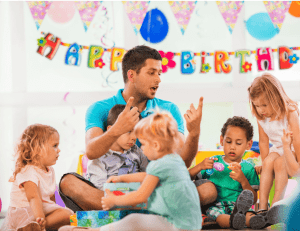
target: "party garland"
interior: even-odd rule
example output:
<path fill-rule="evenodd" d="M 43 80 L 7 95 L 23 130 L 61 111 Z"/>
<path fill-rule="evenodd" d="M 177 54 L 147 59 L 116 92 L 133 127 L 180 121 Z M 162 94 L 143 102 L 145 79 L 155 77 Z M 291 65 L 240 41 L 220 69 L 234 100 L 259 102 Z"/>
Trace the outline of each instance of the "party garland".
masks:
<path fill-rule="evenodd" d="M 288 69 L 298 62 L 299 58 L 296 54 L 293 54 L 293 50 L 300 50 L 300 47 L 290 47 L 282 46 L 277 49 L 271 49 L 270 47 L 262 48 L 258 48 L 252 51 L 248 50 L 241 50 L 233 52 L 227 52 L 222 50 L 213 52 L 204 52 L 194 53 L 190 51 L 183 51 L 179 53 L 159 51 L 162 58 L 162 72 L 165 73 L 170 68 L 174 68 L 177 63 L 173 60 L 174 56 L 181 56 L 181 74 L 191 74 L 195 72 L 196 67 L 196 63 L 194 59 L 195 56 L 201 56 L 201 73 L 208 73 L 211 69 L 210 64 L 205 62 L 205 56 L 214 56 L 215 63 L 214 68 L 216 73 L 230 73 L 233 67 L 228 63 L 224 63 L 229 60 L 229 55 L 235 55 L 236 58 L 240 57 L 240 73 L 244 73 L 251 72 L 252 68 L 252 63 L 246 61 L 246 56 L 250 56 L 252 54 L 256 54 L 256 58 L 258 69 L 257 71 L 274 70 L 273 52 L 278 52 L 279 56 L 279 69 Z M 122 59 L 126 52 L 126 49 L 115 47 L 108 49 L 95 45 L 87 46 L 79 45 L 76 43 L 71 44 L 62 42 L 60 38 L 54 36 L 50 33 L 46 34 L 42 32 L 45 36 L 38 39 L 38 48 L 37 52 L 42 55 L 44 55 L 46 48 L 50 47 L 50 52 L 45 56 L 52 61 L 60 45 L 69 47 L 65 57 L 65 64 L 69 65 L 80 66 L 83 48 L 89 50 L 88 59 L 88 68 L 102 68 L 106 65 L 102 58 L 104 52 L 111 52 L 110 63 L 110 70 L 115 71 L 119 70 L 117 64 L 122 62 Z"/>

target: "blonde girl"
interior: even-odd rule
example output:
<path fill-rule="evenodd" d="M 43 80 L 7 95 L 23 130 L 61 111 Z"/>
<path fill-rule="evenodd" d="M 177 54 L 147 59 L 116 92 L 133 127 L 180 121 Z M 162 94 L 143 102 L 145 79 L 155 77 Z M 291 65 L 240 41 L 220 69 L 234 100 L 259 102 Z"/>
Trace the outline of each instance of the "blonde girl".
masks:
<path fill-rule="evenodd" d="M 169 230 L 173 231 L 186 230 L 200 230 L 202 225 L 201 213 L 198 193 L 194 183 L 191 181 L 189 173 L 182 158 L 175 152 L 178 140 L 177 124 L 170 114 L 162 112 L 157 112 L 143 119 L 136 125 L 134 130 L 137 137 L 141 143 L 141 147 L 144 153 L 150 161 L 148 165 L 145 173 L 139 173 L 110 177 L 106 182 L 141 182 L 141 186 L 137 191 L 121 196 L 114 196 L 112 192 L 106 190 L 107 196 L 102 198 L 102 205 L 104 210 L 108 210 L 116 206 L 135 205 L 148 200 L 148 210 L 153 214 L 132 214 L 127 216 L 121 220 L 102 227 L 97 229 L 88 229 L 91 230 L 115 230 L 122 231 L 149 230 L 153 231 L 160 230 Z M 63 227 L 58 231 L 83 230 L 87 228 L 70 227 Z"/>
<path fill-rule="evenodd" d="M 260 185 L 260 200 L 259 204 L 260 212 L 265 215 L 268 209 L 268 199 L 275 175 L 275 193 L 272 205 L 283 198 L 285 188 L 288 181 L 288 175 L 293 176 L 298 169 L 288 168 L 286 166 L 284 156 L 284 150 L 281 138 L 283 135 L 283 131 L 290 131 L 293 135 L 293 141 L 291 148 L 295 156 L 299 161 L 300 155 L 300 144 L 299 121 L 299 115 L 298 104 L 287 96 L 280 82 L 275 77 L 268 73 L 264 73 L 262 76 L 255 78 L 252 84 L 248 89 L 249 97 L 252 113 L 257 119 L 259 131 L 259 145 L 262 161 L 262 168 L 257 171 L 261 172 Z M 270 142 L 274 145 L 269 149 L 269 142 Z"/>
<path fill-rule="evenodd" d="M 63 208 L 56 204 L 55 199 L 55 191 L 56 187 L 54 170 L 51 166 L 55 164 L 59 156 L 59 135 L 56 129 L 49 126 L 40 124 L 35 124 L 27 127 L 23 133 L 16 147 L 15 155 L 16 159 L 14 174 L 10 181 L 13 182 L 10 197 L 10 204 L 4 224 L 4 230 L 30 231 L 47 230 L 56 230 L 62 226 L 70 223 L 70 217 L 73 213 L 70 209 Z"/>

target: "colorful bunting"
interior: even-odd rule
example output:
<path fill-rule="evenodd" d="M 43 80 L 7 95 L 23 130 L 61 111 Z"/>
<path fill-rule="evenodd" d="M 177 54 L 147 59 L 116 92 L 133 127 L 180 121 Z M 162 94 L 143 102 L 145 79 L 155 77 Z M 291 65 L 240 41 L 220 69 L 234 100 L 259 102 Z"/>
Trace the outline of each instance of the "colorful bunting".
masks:
<path fill-rule="evenodd" d="M 172 11 L 176 19 L 178 24 L 180 27 L 182 33 L 183 35 L 188 25 L 189 21 L 194 9 L 197 2 L 196 0 L 195 2 L 189 1 L 169 1 Z"/>
<path fill-rule="evenodd" d="M 264 1 L 264 3 L 271 19 L 275 27 L 278 27 L 280 30 L 285 17 L 285 13 L 290 10 L 289 9 L 291 4 L 291 1 Z"/>
<path fill-rule="evenodd" d="M 133 26 L 134 31 L 137 35 L 139 31 L 146 15 L 148 7 L 150 1 L 123 1 L 124 6 L 130 21 Z"/>
<path fill-rule="evenodd" d="M 51 4 L 51 1 L 31 1 L 27 2 L 30 9 L 32 15 L 34 19 L 37 29 L 39 29 L 41 24 L 42 23 L 45 16 Z"/>
<path fill-rule="evenodd" d="M 237 22 L 238 16 L 241 10 L 244 3 L 244 1 L 218 1 L 216 2 L 221 13 L 230 32 L 231 34 L 233 30 L 236 22 Z"/>
<path fill-rule="evenodd" d="M 75 1 L 75 3 L 79 11 L 79 13 L 84 25 L 85 31 L 87 31 L 98 9 L 102 2 L 103 1 Z"/>

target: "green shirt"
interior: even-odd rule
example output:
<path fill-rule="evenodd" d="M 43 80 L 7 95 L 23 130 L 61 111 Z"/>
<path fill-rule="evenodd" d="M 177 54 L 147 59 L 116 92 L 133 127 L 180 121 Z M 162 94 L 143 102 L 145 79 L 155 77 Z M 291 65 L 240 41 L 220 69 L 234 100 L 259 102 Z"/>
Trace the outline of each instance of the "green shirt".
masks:
<path fill-rule="evenodd" d="M 236 201 L 238 196 L 243 190 L 243 189 L 240 183 L 232 179 L 229 175 L 229 174 L 232 170 L 228 169 L 229 164 L 224 161 L 224 156 L 222 155 L 218 155 L 213 157 L 219 159 L 214 162 L 216 162 L 222 163 L 224 166 L 224 171 L 220 172 L 215 170 L 213 174 L 210 177 L 207 173 L 206 175 L 206 170 L 201 170 L 202 179 L 208 179 L 214 183 L 216 185 L 218 193 L 217 202 L 226 201 Z M 249 183 L 254 189 L 258 189 L 259 183 L 259 179 L 253 166 L 251 163 L 245 160 L 242 160 L 240 164 L 242 168 L 241 169 L 247 179 L 248 179 Z"/>
<path fill-rule="evenodd" d="M 166 217 L 170 223 L 174 224 L 179 229 L 195 230 L 202 228 L 202 221 L 199 197 L 195 184 L 191 180 L 189 173 L 183 160 L 178 154 L 168 154 L 161 158 L 150 162 L 146 169 L 147 174 L 159 177 L 159 183 L 158 185 L 148 199 L 148 209 L 149 211 Z"/>

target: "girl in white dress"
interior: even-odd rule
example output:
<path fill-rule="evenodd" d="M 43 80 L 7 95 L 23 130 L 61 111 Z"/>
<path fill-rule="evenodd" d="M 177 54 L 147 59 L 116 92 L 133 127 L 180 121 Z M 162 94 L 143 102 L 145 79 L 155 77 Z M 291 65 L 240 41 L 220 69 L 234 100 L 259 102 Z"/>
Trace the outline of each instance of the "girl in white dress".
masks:
<path fill-rule="evenodd" d="M 257 168 L 257 173 L 261 172 L 259 202 L 259 212 L 266 216 L 268 209 L 268 202 L 269 194 L 275 177 L 275 193 L 271 207 L 275 203 L 283 198 L 286 185 L 288 181 L 288 176 L 293 176 L 297 170 L 292 168 L 287 168 L 284 156 L 284 150 L 283 143 L 281 139 L 284 131 L 291 132 L 293 135 L 293 141 L 290 148 L 295 158 L 299 160 L 300 158 L 300 143 L 299 120 L 299 113 L 298 104 L 287 96 L 280 82 L 275 77 L 268 73 L 264 73 L 262 76 L 255 78 L 252 84 L 248 89 L 249 97 L 252 113 L 257 119 L 259 131 L 259 145 L 262 162 L 262 168 Z M 274 145 L 269 149 L 269 141 Z"/>

